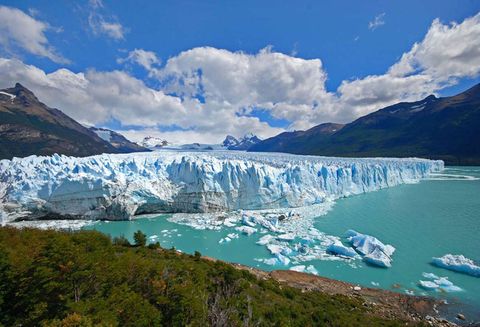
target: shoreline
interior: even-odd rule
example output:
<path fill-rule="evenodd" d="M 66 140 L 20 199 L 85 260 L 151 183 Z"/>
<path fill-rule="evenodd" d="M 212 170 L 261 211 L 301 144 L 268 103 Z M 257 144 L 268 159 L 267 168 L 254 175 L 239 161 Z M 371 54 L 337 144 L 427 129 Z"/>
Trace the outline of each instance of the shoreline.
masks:
<path fill-rule="evenodd" d="M 396 319 L 403 320 L 414 323 L 422 322 L 432 326 L 459 326 L 463 325 L 476 326 L 471 324 L 466 320 L 453 322 L 443 317 L 443 314 L 449 311 L 444 309 L 448 307 L 445 301 L 426 296 L 408 295 L 384 289 L 376 288 L 363 287 L 347 282 L 311 274 L 288 270 L 277 270 L 267 271 L 252 267 L 236 263 L 227 262 L 208 256 L 202 256 L 202 258 L 214 262 L 218 261 L 229 264 L 240 270 L 245 270 L 253 274 L 259 279 L 271 279 L 294 288 L 300 289 L 304 292 L 319 292 L 331 295 L 339 295 L 359 299 L 363 301 L 363 306 L 371 310 L 374 315 L 388 319 Z"/>

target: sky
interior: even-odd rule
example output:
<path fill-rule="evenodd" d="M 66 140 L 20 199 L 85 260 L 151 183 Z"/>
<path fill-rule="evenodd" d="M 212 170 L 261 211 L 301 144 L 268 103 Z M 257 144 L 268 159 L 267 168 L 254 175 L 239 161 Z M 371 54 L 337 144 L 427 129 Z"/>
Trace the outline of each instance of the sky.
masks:
<path fill-rule="evenodd" d="M 173 143 L 220 143 L 228 133 L 237 137 L 252 132 L 264 139 L 284 131 L 303 130 L 325 122 L 345 123 L 389 105 L 402 101 L 417 101 L 429 95 L 448 96 L 462 91 L 480 82 L 480 0 L 436 1 L 353 0 L 349 1 L 123 1 L 92 0 L 88 1 L 10 1 L 0 0 L 0 88 L 10 87 L 18 81 L 33 91 L 41 101 L 66 113 L 83 124 L 114 129 L 136 142 L 147 136 L 161 137 Z"/>

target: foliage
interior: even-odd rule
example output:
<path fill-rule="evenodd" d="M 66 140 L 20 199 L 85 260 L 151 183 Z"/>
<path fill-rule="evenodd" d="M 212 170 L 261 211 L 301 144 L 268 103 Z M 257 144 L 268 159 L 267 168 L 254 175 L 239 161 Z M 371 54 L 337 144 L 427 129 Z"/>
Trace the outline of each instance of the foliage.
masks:
<path fill-rule="evenodd" d="M 146 245 L 147 238 L 145 234 L 140 230 L 137 230 L 137 232 L 135 232 L 133 236 L 134 240 L 136 246 L 140 246 L 142 247 Z"/>
<path fill-rule="evenodd" d="M 198 255 L 190 255 L 160 248 L 133 247 L 120 240 L 114 243 L 105 235 L 92 231 L 84 231 L 71 233 L 0 227 L 0 326 L 186 326 L 317 326 L 400 325 L 400 322 L 382 320 L 374 316 L 356 300 L 340 296 L 331 296 L 317 292 L 305 292 L 279 284 L 273 280 L 260 280 L 249 272 L 237 269 L 228 264 L 204 259 Z"/>

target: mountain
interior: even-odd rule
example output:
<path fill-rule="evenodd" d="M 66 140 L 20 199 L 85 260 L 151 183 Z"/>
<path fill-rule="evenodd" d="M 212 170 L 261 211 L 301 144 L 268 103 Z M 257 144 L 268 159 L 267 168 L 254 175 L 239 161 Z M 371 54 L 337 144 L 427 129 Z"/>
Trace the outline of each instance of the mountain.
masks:
<path fill-rule="evenodd" d="M 229 150 L 246 150 L 250 149 L 253 145 L 257 144 L 262 141 L 255 135 L 251 133 L 249 133 L 244 136 L 238 140 L 234 137 L 230 135 L 229 134 L 221 144 Z"/>
<path fill-rule="evenodd" d="M 170 144 L 168 141 L 157 137 L 147 136 L 140 142 L 140 145 L 143 147 L 150 149 L 161 148 L 170 145 Z"/>
<path fill-rule="evenodd" d="M 57 109 L 50 108 L 38 100 L 36 96 L 18 82 L 13 88 L 0 90 L 0 158 L 25 157 L 33 154 L 40 155 L 50 155 L 55 153 L 76 156 L 86 156 L 104 153 L 113 153 L 121 152 L 109 143 L 105 141 L 92 131 L 77 122 Z"/>
<path fill-rule="evenodd" d="M 396 157 L 409 157 L 413 156 L 444 160 L 448 164 L 472 165 L 480 163 L 480 83 L 467 91 L 451 97 L 437 98 L 431 95 L 421 101 L 413 102 L 402 102 L 382 109 L 362 117 L 344 126 L 336 124 L 323 124 L 306 131 L 286 133 L 281 134 L 261 142 L 250 148 L 249 151 L 271 151 L 332 156 L 363 157 L 383 156 Z"/>
<path fill-rule="evenodd" d="M 121 152 L 124 153 L 139 152 L 150 151 L 150 150 L 136 143 L 132 142 L 127 139 L 122 135 L 114 131 L 104 128 L 90 127 L 89 129 L 102 139 L 110 144 Z"/>
<path fill-rule="evenodd" d="M 310 143 L 313 143 L 325 139 L 336 132 L 342 129 L 345 125 L 332 123 L 326 123 L 314 127 L 308 130 L 304 131 L 285 132 L 273 137 L 260 142 L 250 148 L 249 151 L 256 151 L 261 152 L 265 151 L 274 152 L 280 152 L 297 153 L 296 150 L 304 147 L 308 147 Z"/>

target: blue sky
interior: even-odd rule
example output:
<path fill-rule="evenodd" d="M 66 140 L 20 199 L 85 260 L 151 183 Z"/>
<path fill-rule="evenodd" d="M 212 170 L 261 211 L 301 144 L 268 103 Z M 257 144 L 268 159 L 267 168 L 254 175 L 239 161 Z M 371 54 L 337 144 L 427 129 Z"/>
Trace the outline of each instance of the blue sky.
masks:
<path fill-rule="evenodd" d="M 254 132 L 268 136 L 284 129 L 306 128 L 328 120 L 348 121 L 370 111 L 375 107 L 401 100 L 412 100 L 432 91 L 441 96 L 454 94 L 480 81 L 477 71 L 460 70 L 430 73 L 428 63 L 416 59 L 422 74 L 426 72 L 435 78 L 435 88 L 429 84 L 423 92 L 409 90 L 385 99 L 370 103 L 368 107 L 354 108 L 347 114 L 347 104 L 341 104 L 339 88 L 343 81 L 362 80 L 370 76 L 383 76 L 417 42 L 421 43 L 436 19 L 447 28 L 452 21 L 460 24 L 480 11 L 480 1 L 235 1 L 141 1 L 53 1 L 0 1 L 1 5 L 19 10 L 34 20 L 49 25 L 42 32 L 48 42 L 43 44 L 60 56 L 62 60 L 56 60 L 18 45 L 18 40 L 0 41 L 0 55 L 7 59 L 15 59 L 26 65 L 31 65 L 48 74 L 63 68 L 74 74 L 90 72 L 105 73 L 120 71 L 133 80 L 139 80 L 147 90 L 160 91 L 167 96 L 175 97 L 170 102 L 180 101 L 182 106 L 196 105 L 213 119 L 217 113 L 225 119 L 225 133 L 217 128 L 210 138 L 203 137 L 207 142 L 227 133 L 239 134 L 251 125 Z M 314 69 L 321 69 L 322 74 L 305 81 L 323 82 L 324 91 L 310 90 L 315 96 L 306 95 L 303 88 L 290 99 L 274 94 L 270 97 L 256 95 L 259 99 L 248 101 L 252 93 L 269 93 L 268 82 L 253 82 L 250 73 L 240 73 L 238 79 L 247 78 L 246 84 L 255 83 L 241 95 L 224 96 L 217 93 L 237 92 L 238 86 L 232 82 L 232 89 L 223 90 L 209 74 L 220 74 L 230 66 L 213 67 L 207 56 L 223 56 L 213 49 L 206 54 L 195 53 L 170 69 L 165 69 L 169 58 L 178 58 L 182 52 L 206 47 L 227 51 L 233 62 L 238 51 L 254 57 L 267 47 L 269 55 L 277 53 L 285 55 L 289 66 L 292 58 L 301 58 Z M 76 118 L 87 123 L 124 130 L 135 139 L 143 135 L 175 131 L 184 132 L 185 140 L 203 134 L 210 129 L 208 122 L 201 126 L 173 117 L 162 123 L 161 115 L 155 125 L 127 118 L 127 113 L 117 114 L 112 107 L 98 114 L 99 119 L 86 119 L 67 103 L 55 99 L 55 94 L 45 94 L 46 86 L 32 85 L 44 98 Z M 206 78 L 197 84 L 195 93 L 184 86 L 185 67 L 201 71 Z M 134 49 L 141 49 L 156 56 L 151 67 L 147 68 L 135 59 L 126 59 Z M 229 126 L 226 110 L 218 106 L 231 106 L 235 116 L 258 118 Z M 256 65 L 262 67 L 254 73 L 269 76 L 261 62 L 247 64 L 250 60 L 244 58 L 248 67 Z M 152 104 L 152 110 L 171 112 L 177 104 L 166 107 Z M 331 106 L 343 106 L 342 109 L 324 109 L 329 113 L 320 115 L 316 111 Z M 188 104 L 188 100 L 197 99 L 206 96 L 206 103 Z M 272 64 L 272 70 L 291 72 L 280 63 L 279 68 Z M 296 115 L 309 116 L 300 123 L 295 122 Z M 18 72 L 9 71 L 4 76 L 25 76 Z M 362 96 L 357 88 L 353 91 L 356 99 Z M 131 107 L 131 116 L 138 115 L 137 108 Z M 322 63 L 317 67 L 310 60 L 319 59 Z M 226 76 L 220 84 L 227 85 L 231 82 Z M 293 72 L 293 79 L 302 78 L 299 72 Z M 475 36 L 476 25 L 474 21 L 471 34 Z M 178 83 L 169 85 L 172 76 Z M 109 107 L 103 101 L 98 107 Z M 218 117 L 218 122 L 221 126 L 224 121 Z M 101 27 L 110 24 L 111 29 Z M 276 74 L 275 79 L 284 78 Z M 194 61 L 199 67 L 192 67 Z"/>

